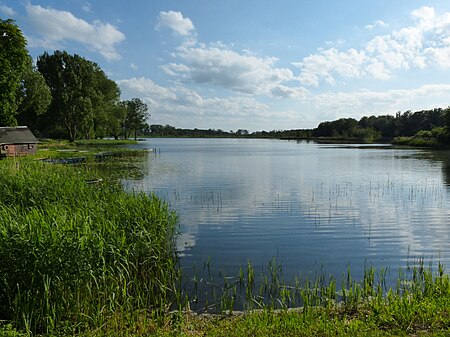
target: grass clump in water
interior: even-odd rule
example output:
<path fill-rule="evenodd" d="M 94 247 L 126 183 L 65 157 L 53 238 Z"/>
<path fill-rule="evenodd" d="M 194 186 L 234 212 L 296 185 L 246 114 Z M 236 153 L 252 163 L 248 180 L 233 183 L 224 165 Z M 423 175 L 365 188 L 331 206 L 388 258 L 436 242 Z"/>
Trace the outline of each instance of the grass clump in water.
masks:
<path fill-rule="evenodd" d="M 75 168 L 23 160 L 19 165 L 11 160 L 0 161 L 0 288 L 0 321 L 10 322 L 15 327 L 28 333 L 49 333 L 64 331 L 69 334 L 103 326 L 115 316 L 138 317 L 138 311 L 158 313 L 167 309 L 175 297 L 175 284 L 178 278 L 174 241 L 177 220 L 175 214 L 168 209 L 167 205 L 154 196 L 126 193 L 119 184 L 90 185 L 85 182 L 93 177 L 82 167 Z"/>
<path fill-rule="evenodd" d="M 166 336 L 206 336 L 217 337 L 233 336 L 237 337 L 254 336 L 378 336 L 450 336 L 450 280 L 448 275 L 444 273 L 444 268 L 440 263 L 437 271 L 424 267 L 423 262 L 398 273 L 397 287 L 386 287 L 384 282 L 385 270 L 377 272 L 372 268 L 367 269 L 362 281 L 353 281 L 350 276 L 338 287 L 333 278 L 326 282 L 320 277 L 314 281 L 307 282 L 298 287 L 289 287 L 281 280 L 270 281 L 271 269 L 268 270 L 269 280 L 268 288 L 269 302 L 260 306 L 261 309 L 251 309 L 241 312 L 231 312 L 231 307 L 220 315 L 176 314 L 166 317 L 166 324 L 155 328 L 147 335 Z M 293 298 L 297 297 L 304 304 L 300 307 L 291 308 L 282 300 L 287 297 Z M 257 300 L 261 296 L 250 295 L 246 300 Z"/>

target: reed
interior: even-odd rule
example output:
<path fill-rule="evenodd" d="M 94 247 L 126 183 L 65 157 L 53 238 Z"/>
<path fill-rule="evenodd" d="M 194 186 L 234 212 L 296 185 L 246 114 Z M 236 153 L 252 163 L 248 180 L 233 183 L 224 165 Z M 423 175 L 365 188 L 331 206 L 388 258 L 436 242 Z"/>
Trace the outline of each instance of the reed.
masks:
<path fill-rule="evenodd" d="M 179 275 L 174 243 L 177 219 L 164 202 L 152 195 L 126 193 L 118 183 L 91 185 L 85 182 L 100 174 L 80 167 L 75 168 L 23 160 L 18 164 L 11 160 L 0 161 L 0 251 L 0 320 L 12 322 L 15 327 L 30 333 L 50 333 L 63 330 L 72 333 L 103 326 L 119 315 L 137 318 L 135 312 L 141 310 L 157 315 L 169 308 L 176 297 L 176 284 Z"/>

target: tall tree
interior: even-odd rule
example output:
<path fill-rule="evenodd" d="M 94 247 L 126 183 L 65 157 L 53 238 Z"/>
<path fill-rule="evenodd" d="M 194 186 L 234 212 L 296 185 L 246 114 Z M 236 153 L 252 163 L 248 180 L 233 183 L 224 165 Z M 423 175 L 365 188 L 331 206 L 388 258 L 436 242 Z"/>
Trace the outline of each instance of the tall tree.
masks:
<path fill-rule="evenodd" d="M 137 98 L 132 99 L 124 102 L 126 109 L 127 114 L 125 119 L 124 128 L 124 134 L 125 138 L 129 138 L 134 132 L 134 138 L 136 141 L 138 132 L 145 127 L 146 121 L 149 116 L 148 112 L 148 106 L 141 99 Z"/>
<path fill-rule="evenodd" d="M 110 102 L 118 99 L 118 87 L 111 84 L 104 73 L 97 64 L 83 58 L 77 55 L 71 55 L 64 51 L 55 51 L 53 55 L 45 53 L 38 58 L 37 63 L 38 69 L 43 75 L 52 93 L 53 98 L 49 113 L 53 122 L 53 128 L 57 129 L 63 126 L 70 141 L 74 141 L 82 136 L 89 138 L 91 133 L 95 132 L 94 122 L 96 119 L 96 114 L 104 111 L 106 101 Z M 105 82 L 113 89 L 111 94 L 109 89 L 102 91 L 102 87 Z"/>
<path fill-rule="evenodd" d="M 123 108 L 118 106 L 120 99 L 120 90 L 117 84 L 106 76 L 102 70 L 96 72 L 97 89 L 98 99 L 95 100 L 94 109 L 94 118 L 92 128 L 92 130 L 96 137 L 102 138 L 108 135 L 111 135 L 111 129 L 118 125 L 120 126 L 124 118 L 123 115 Z"/>
<path fill-rule="evenodd" d="M 21 84 L 21 80 L 27 64 L 28 54 L 26 47 L 26 41 L 21 31 L 12 19 L 4 20 L 0 20 L 0 126 L 13 126 L 18 124 L 15 118 L 17 111 L 18 102 L 17 95 L 18 89 Z"/>
<path fill-rule="evenodd" d="M 20 125 L 27 125 L 31 130 L 37 134 L 39 134 L 39 116 L 43 115 L 47 110 L 50 104 L 52 99 L 50 90 L 46 83 L 44 78 L 40 72 L 33 66 L 31 57 L 29 57 L 27 68 L 24 72 L 22 78 L 22 82 L 17 95 L 18 100 L 19 100 L 17 112 L 17 120 Z"/>
<path fill-rule="evenodd" d="M 108 113 L 108 117 L 106 126 L 108 135 L 114 137 L 116 140 L 122 137 L 126 138 L 126 135 L 124 133 L 124 128 L 125 122 L 127 115 L 127 108 L 125 102 L 120 102 L 111 107 Z"/>

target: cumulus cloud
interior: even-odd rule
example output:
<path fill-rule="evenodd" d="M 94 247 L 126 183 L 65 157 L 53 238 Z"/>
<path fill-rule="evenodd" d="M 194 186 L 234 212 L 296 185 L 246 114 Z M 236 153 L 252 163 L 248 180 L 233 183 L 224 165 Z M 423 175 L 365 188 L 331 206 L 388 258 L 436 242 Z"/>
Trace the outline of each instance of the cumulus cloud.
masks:
<path fill-rule="evenodd" d="M 414 68 L 423 69 L 429 66 L 436 65 L 446 69 L 450 68 L 449 54 L 450 42 L 450 12 L 438 16 L 432 7 L 423 7 L 410 13 L 414 24 L 409 27 L 405 27 L 385 35 L 376 36 L 367 42 L 363 48 L 357 49 L 340 50 L 336 48 L 320 49 L 315 53 L 305 57 L 302 61 L 293 63 L 300 69 L 299 79 L 303 85 L 317 86 L 322 82 L 334 84 L 338 78 L 373 78 L 381 80 L 386 80 L 392 78 L 394 72 L 398 70 L 408 70 Z M 388 25 L 379 19 L 374 24 L 366 26 L 367 30 L 377 27 L 387 27 Z"/>
<path fill-rule="evenodd" d="M 304 99 L 311 93 L 308 90 L 303 87 L 289 87 L 282 85 L 278 85 L 272 89 L 271 93 L 274 97 L 285 98 L 290 98 L 299 100 Z"/>
<path fill-rule="evenodd" d="M 29 40 L 33 45 L 48 46 L 54 47 L 67 41 L 74 41 L 85 45 L 90 49 L 101 54 L 106 60 L 117 60 L 121 57 L 118 51 L 115 46 L 125 39 L 125 35 L 114 26 L 108 23 L 104 23 L 100 21 L 96 21 L 89 23 L 82 19 L 75 17 L 72 13 L 65 11 L 61 11 L 49 8 L 44 8 L 38 5 L 33 5 L 29 4 L 26 7 L 28 21 L 33 28 L 35 34 L 39 36 L 37 39 L 34 34 Z"/>
<path fill-rule="evenodd" d="M 184 18 L 181 12 L 175 11 L 170 11 L 166 12 L 162 10 L 159 14 L 158 20 L 156 25 L 156 29 L 167 28 L 171 29 L 174 33 L 183 36 L 188 36 L 195 30 L 194 26 L 192 22 L 189 18 Z"/>
<path fill-rule="evenodd" d="M 366 25 L 364 28 L 368 30 L 373 30 L 375 28 L 380 27 L 382 28 L 390 26 L 382 20 L 376 20 L 374 23 Z"/>
<path fill-rule="evenodd" d="M 235 125 L 242 128 L 247 123 L 246 120 L 260 119 L 268 113 L 269 107 L 253 98 L 244 96 L 220 97 L 206 97 L 202 95 L 194 90 L 181 86 L 165 87 L 155 84 L 151 79 L 142 77 L 136 78 L 125 79 L 117 81 L 123 94 L 128 97 L 141 97 L 144 101 L 148 103 L 153 116 L 157 121 L 161 119 L 165 125 L 167 123 L 181 127 L 204 127 L 206 122 L 211 123 L 209 127 L 213 126 L 228 125 L 235 123 Z"/>
<path fill-rule="evenodd" d="M 12 8 L 5 5 L 0 5 L 0 13 L 4 14 L 6 16 L 11 17 L 15 16 L 16 13 Z"/>
<path fill-rule="evenodd" d="M 174 33 L 185 37 L 183 42 L 172 55 L 178 60 L 160 67 L 167 75 L 176 77 L 186 82 L 213 85 L 243 94 L 272 94 L 280 96 L 286 94 L 275 89 L 285 82 L 295 80 L 292 70 L 285 68 L 279 68 L 275 67 L 276 58 L 270 57 L 259 57 L 252 55 L 249 51 L 237 52 L 229 48 L 221 42 L 206 44 L 198 43 L 194 35 L 195 29 L 191 19 L 183 17 L 182 13 L 173 11 L 160 12 L 156 28 L 159 29 L 165 27 L 172 29 Z"/>
<path fill-rule="evenodd" d="M 448 98 L 450 94 L 450 84 L 428 84 L 416 88 L 408 89 L 399 89 L 383 91 L 364 90 L 360 90 L 348 92 L 328 92 L 308 97 L 308 103 L 314 111 L 332 111 L 333 115 L 328 118 L 335 119 L 343 116 L 359 118 L 363 115 L 369 115 L 392 114 L 399 110 L 415 110 L 426 109 L 436 105 L 445 108 L 448 104 Z"/>
<path fill-rule="evenodd" d="M 155 84 L 152 80 L 142 77 L 138 78 L 134 77 L 133 78 L 116 81 L 120 87 L 133 94 L 145 97 L 152 101 L 156 100 L 161 101 L 168 100 L 172 100 L 176 99 L 176 95 L 169 89 Z"/>
<path fill-rule="evenodd" d="M 270 57 L 263 58 L 251 55 L 247 53 L 242 54 L 232 50 L 222 45 L 212 45 L 208 46 L 202 44 L 194 46 L 180 46 L 174 55 L 183 62 L 179 63 L 173 63 L 163 66 L 163 70 L 168 74 L 174 76 L 179 76 L 185 80 L 194 82 L 200 84 L 210 84 L 235 91 L 240 93 L 251 94 L 260 94 L 269 93 L 276 87 L 284 82 L 294 80 L 294 76 L 291 70 L 286 68 L 279 68 L 275 67 L 276 58 Z"/>
<path fill-rule="evenodd" d="M 322 50 L 303 59 L 303 61 L 298 63 L 294 63 L 294 65 L 300 68 L 302 72 L 299 78 L 304 85 L 318 86 L 321 79 L 330 84 L 334 84 L 334 74 L 336 74 L 348 78 L 357 78 L 361 76 L 363 70 L 362 66 L 366 59 L 365 52 L 352 49 L 343 52 L 331 47 L 330 49 Z"/>
<path fill-rule="evenodd" d="M 418 22 L 418 27 L 422 29 L 423 30 L 427 30 L 432 29 L 435 25 L 436 14 L 434 9 L 435 8 L 424 6 L 419 9 L 415 10 L 411 12 L 411 16 Z"/>

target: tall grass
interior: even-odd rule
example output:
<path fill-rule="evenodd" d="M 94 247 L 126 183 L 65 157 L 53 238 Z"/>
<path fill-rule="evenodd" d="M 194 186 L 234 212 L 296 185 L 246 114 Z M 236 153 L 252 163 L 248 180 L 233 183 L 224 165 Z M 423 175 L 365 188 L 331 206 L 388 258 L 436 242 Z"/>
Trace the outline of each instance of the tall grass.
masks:
<path fill-rule="evenodd" d="M 156 313 L 166 310 L 175 298 L 175 287 L 178 277 L 174 241 L 177 220 L 175 214 L 168 209 L 167 205 L 154 196 L 127 193 L 117 184 L 90 185 L 85 182 L 93 177 L 81 167 L 67 167 L 23 160 L 18 164 L 11 160 L 0 160 L 0 320 L 10 321 L 18 328 L 31 333 L 50 333 L 57 330 L 72 333 L 95 327 L 103 326 L 119 315 L 136 317 L 136 312 L 140 310 Z"/>

